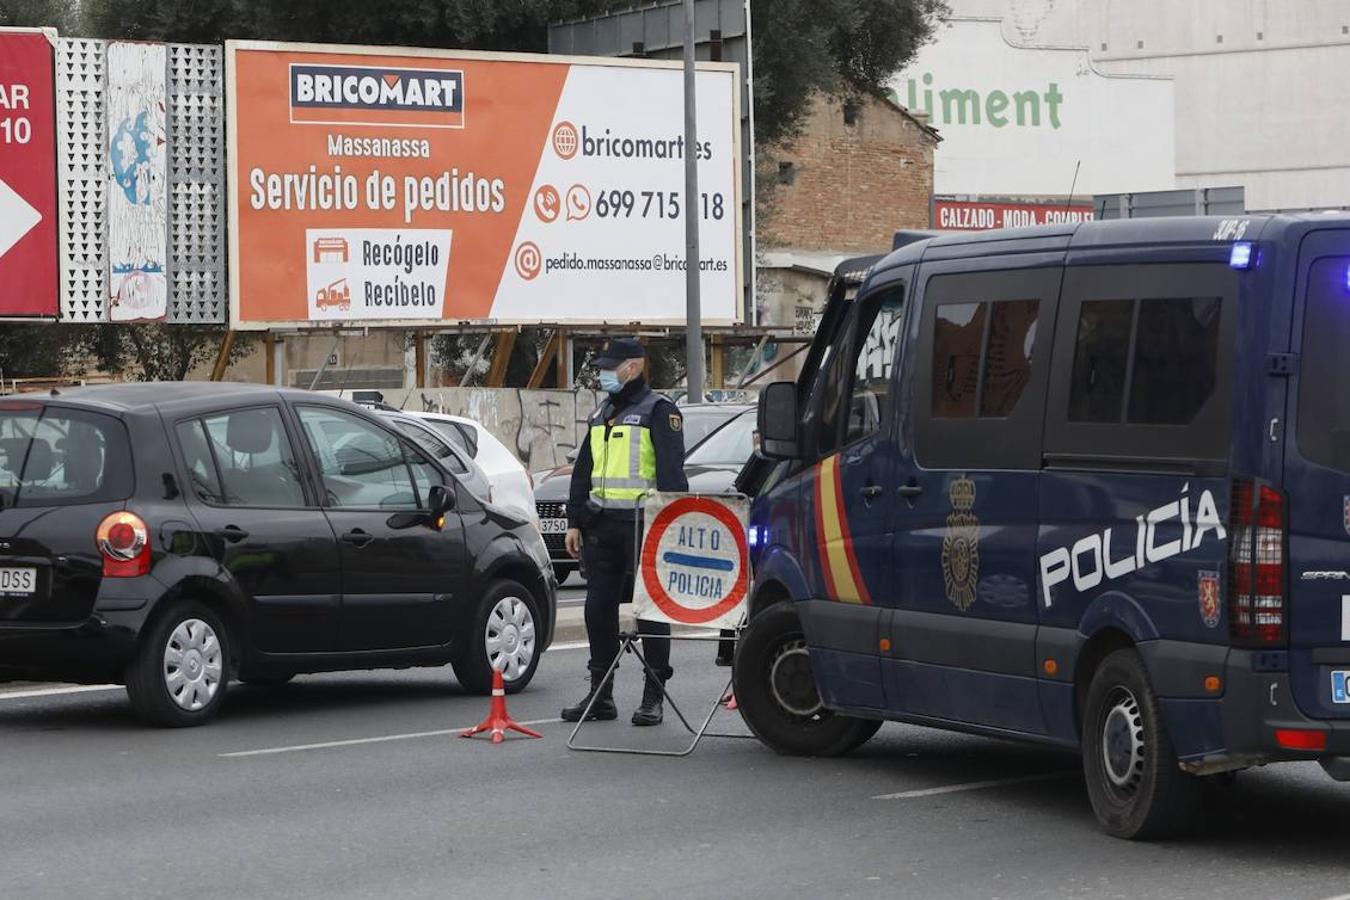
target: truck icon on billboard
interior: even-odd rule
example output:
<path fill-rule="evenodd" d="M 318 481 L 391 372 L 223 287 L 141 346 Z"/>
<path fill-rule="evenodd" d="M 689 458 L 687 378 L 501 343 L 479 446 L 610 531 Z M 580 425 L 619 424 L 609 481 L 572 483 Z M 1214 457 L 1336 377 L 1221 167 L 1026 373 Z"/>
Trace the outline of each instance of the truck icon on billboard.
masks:
<path fill-rule="evenodd" d="M 350 289 L 345 278 L 341 278 L 316 291 L 316 308 L 321 310 L 335 308 L 344 312 L 350 310 Z"/>
<path fill-rule="evenodd" d="M 337 237 L 323 237 L 315 240 L 312 247 L 313 263 L 330 262 L 347 263 L 349 259 L 349 244 L 345 238 Z"/>

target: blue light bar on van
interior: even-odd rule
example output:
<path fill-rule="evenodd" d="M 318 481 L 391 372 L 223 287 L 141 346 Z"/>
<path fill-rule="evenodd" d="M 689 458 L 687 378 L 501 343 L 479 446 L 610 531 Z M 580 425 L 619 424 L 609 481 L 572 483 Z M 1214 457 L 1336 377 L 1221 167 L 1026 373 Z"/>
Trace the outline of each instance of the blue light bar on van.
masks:
<path fill-rule="evenodd" d="M 1253 245 L 1249 242 L 1236 242 L 1231 246 L 1230 260 L 1229 264 L 1231 268 L 1242 270 L 1248 269 L 1251 265 L 1254 257 L 1253 250 Z"/>

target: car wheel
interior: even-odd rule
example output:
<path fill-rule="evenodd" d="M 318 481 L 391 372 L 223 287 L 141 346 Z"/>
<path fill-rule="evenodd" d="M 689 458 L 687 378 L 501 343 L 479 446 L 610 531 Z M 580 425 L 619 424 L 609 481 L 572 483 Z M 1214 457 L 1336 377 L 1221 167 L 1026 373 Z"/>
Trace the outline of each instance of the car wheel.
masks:
<path fill-rule="evenodd" d="M 1082 754 L 1088 795 L 1102 828 L 1111 835 L 1129 839 L 1155 839 L 1183 832 L 1192 825 L 1199 806 L 1200 780 L 1181 771 L 1141 658 L 1132 648 L 1111 653 L 1094 673 L 1085 706 Z"/>
<path fill-rule="evenodd" d="M 186 727 L 204 724 L 217 714 L 223 702 L 229 679 L 229 636 L 221 620 L 209 607 L 194 601 L 179 601 L 159 616 L 141 640 L 135 656 L 126 673 L 126 687 L 133 708 L 144 721 L 161 727 Z"/>
<path fill-rule="evenodd" d="M 866 742 L 880 728 L 880 721 L 837 714 L 825 708 L 817 690 L 806 643 L 796 611 L 788 600 L 774 604 L 751 619 L 738 644 L 733 670 L 735 694 L 742 716 L 752 731 L 764 743 L 780 754 L 807 756 L 835 756 L 845 754 Z"/>
<path fill-rule="evenodd" d="M 493 666 L 501 666 L 506 691 L 511 694 L 522 690 L 534 676 L 542 652 L 540 618 L 536 601 L 530 592 L 516 581 L 503 580 L 492 583 L 479 604 L 470 627 L 469 639 L 453 666 L 457 678 L 463 687 L 472 692 L 483 694 L 491 691 Z"/>

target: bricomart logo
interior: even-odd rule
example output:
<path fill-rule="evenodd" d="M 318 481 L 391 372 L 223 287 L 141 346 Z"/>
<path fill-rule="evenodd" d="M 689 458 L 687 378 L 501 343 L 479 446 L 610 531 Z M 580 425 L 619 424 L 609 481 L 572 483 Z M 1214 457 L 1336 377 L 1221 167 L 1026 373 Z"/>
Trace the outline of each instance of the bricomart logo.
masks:
<path fill-rule="evenodd" d="M 290 69 L 290 117 L 296 123 L 464 128 L 464 79 L 462 70 L 291 64 Z"/>

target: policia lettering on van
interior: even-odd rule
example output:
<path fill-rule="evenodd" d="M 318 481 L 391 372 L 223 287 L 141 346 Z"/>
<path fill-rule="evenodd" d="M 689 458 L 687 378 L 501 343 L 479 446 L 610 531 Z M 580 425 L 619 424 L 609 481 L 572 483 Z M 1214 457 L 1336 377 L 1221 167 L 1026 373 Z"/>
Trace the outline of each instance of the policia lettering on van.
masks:
<path fill-rule="evenodd" d="M 824 755 L 848 752 L 888 719 L 1080 749 L 1093 809 L 1106 832 L 1131 839 L 1165 835 L 1194 821 L 1202 778 L 1279 760 L 1316 759 L 1338 781 L 1350 775 L 1350 443 L 1350 218 L 1279 216 L 1111 221 L 915 240 L 874 263 L 854 297 L 839 277 L 799 382 L 769 385 L 760 398 L 761 452 L 737 482 L 757 495 L 751 512 L 752 617 L 736 654 L 735 687 L 742 712 L 759 738 L 781 752 Z"/>

